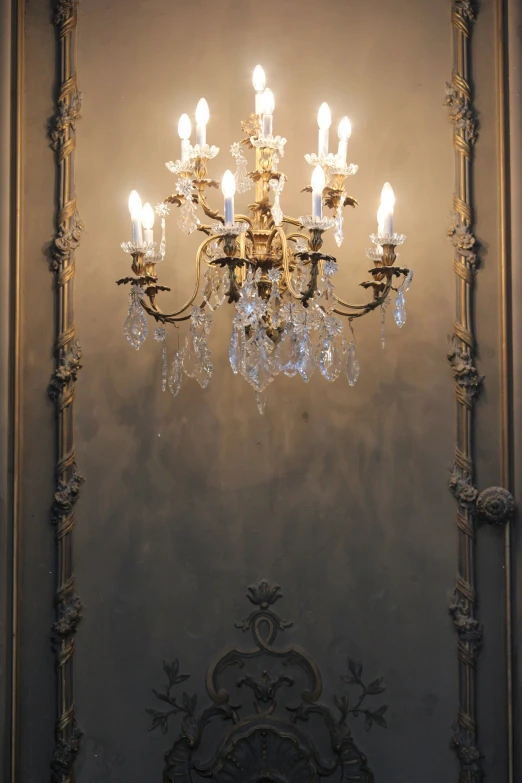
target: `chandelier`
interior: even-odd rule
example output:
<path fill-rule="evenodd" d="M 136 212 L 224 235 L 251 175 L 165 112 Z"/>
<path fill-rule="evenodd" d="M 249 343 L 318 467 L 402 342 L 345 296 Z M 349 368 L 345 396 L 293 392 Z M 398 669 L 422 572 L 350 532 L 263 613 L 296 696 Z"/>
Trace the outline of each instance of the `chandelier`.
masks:
<path fill-rule="evenodd" d="M 359 166 L 346 162 L 351 126 L 347 116 L 339 121 L 337 154 L 329 151 L 330 108 L 324 102 L 318 111 L 319 139 L 317 153 L 304 155 L 312 170 L 310 186 L 301 191 L 311 193 L 311 213 L 297 218 L 286 216 L 280 203 L 287 178 L 278 166 L 285 153 L 286 139 L 273 133 L 274 95 L 265 85 L 265 73 L 260 65 L 254 70 L 255 112 L 241 125 L 245 137 L 229 148 L 237 166 L 234 174 L 228 169 L 222 177 L 223 214 L 208 205 L 207 191 L 220 185 L 207 176 L 207 163 L 218 155 L 220 149 L 207 143 L 208 103 L 201 98 L 196 109 L 196 144 L 191 146 L 191 119 L 183 113 L 178 125 L 181 147 L 180 159 L 165 164 L 177 178 L 175 192 L 154 209 L 133 190 L 128 203 L 132 222 L 132 241 L 120 245 L 132 257 L 132 275 L 116 282 L 130 285 L 129 310 L 123 329 L 128 342 L 138 351 L 148 333 L 147 314 L 158 324 L 153 333 L 162 350 L 162 388 L 178 395 L 184 375 L 194 379 L 205 389 L 214 373 L 208 342 L 215 310 L 226 302 L 234 306 L 228 359 L 233 372 L 244 377 L 252 385 L 260 414 L 265 408 L 267 388 L 277 375 L 298 376 L 307 383 L 316 369 L 328 381 L 334 381 L 344 372 L 351 387 L 356 383 L 360 371 L 353 321 L 376 310 L 381 312 L 381 343 L 384 348 L 386 310 L 395 294 L 394 320 L 400 328 L 406 321 L 405 296 L 412 279 L 412 271 L 397 265 L 396 247 L 406 239 L 393 231 L 394 193 L 388 182 L 382 190 L 377 232 L 370 236 L 373 247 L 365 252 L 372 264 L 368 280 L 360 284 L 369 294 L 367 303 L 351 304 L 339 297 L 333 284 L 338 261 L 323 252 L 323 236 L 331 229 L 338 248 L 343 244 L 343 209 L 358 203 L 344 191 L 346 178 L 355 174 Z M 186 235 L 198 231 L 206 235 L 195 256 L 195 288 L 186 303 L 174 312 L 164 312 L 157 301 L 169 288 L 159 283 L 158 266 L 166 254 L 165 219 L 173 206 L 179 208 L 177 224 Z M 170 360 L 167 364 L 167 324 L 175 325 L 188 320 L 188 331 Z M 235 212 L 235 194 L 245 194 L 253 187 L 255 195 L 247 216 Z M 255 169 L 249 173 L 245 152 L 255 151 Z M 155 212 L 161 223 L 161 241 L 154 240 Z M 207 220 L 203 223 L 198 216 L 198 206 Z M 332 215 L 323 215 L 325 207 Z"/>

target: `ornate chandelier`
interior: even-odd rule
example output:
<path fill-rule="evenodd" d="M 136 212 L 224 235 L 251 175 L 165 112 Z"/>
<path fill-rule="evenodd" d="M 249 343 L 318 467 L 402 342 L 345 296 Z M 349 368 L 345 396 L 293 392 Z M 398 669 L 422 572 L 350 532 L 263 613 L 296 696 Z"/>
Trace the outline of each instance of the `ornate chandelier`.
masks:
<path fill-rule="evenodd" d="M 311 186 L 312 214 L 294 218 L 284 214 L 280 201 L 287 177 L 278 168 L 285 151 L 286 139 L 273 133 L 274 95 L 265 86 L 265 73 L 259 65 L 254 71 L 255 111 L 242 125 L 244 138 L 230 147 L 236 163 L 235 175 L 228 169 L 223 177 L 224 214 L 212 209 L 207 201 L 206 189 L 220 187 L 216 181 L 207 177 L 207 165 L 220 151 L 206 142 L 209 107 L 203 98 L 196 108 L 196 144 L 191 146 L 191 121 L 185 113 L 177 126 L 181 142 L 181 159 L 165 164 L 177 178 L 175 192 L 154 208 L 161 221 L 161 241 L 154 241 L 154 209 L 133 190 L 128 201 L 132 222 L 132 241 L 120 245 L 132 258 L 132 275 L 116 282 L 130 285 L 129 308 L 123 334 L 137 351 L 148 334 L 147 313 L 158 324 L 153 337 L 162 345 L 162 388 L 177 396 L 184 374 L 206 388 L 213 372 L 208 341 L 214 311 L 225 302 L 234 305 L 229 355 L 232 371 L 243 376 L 253 387 L 259 412 L 264 412 L 267 387 L 279 373 L 308 382 L 316 367 L 327 381 L 335 381 L 344 370 L 351 387 L 357 382 L 360 369 L 352 321 L 378 309 L 381 314 L 381 343 L 384 348 L 386 309 L 395 293 L 394 320 L 400 328 L 406 323 L 405 296 L 412 279 L 412 271 L 396 265 L 396 249 L 406 238 L 393 232 L 394 194 L 388 182 L 382 190 L 377 233 L 369 236 L 374 246 L 365 253 L 374 266 L 369 271 L 370 279 L 359 284 L 372 295 L 367 303 L 351 304 L 338 297 L 332 282 L 338 266 L 335 258 L 322 252 L 324 234 L 331 229 L 338 248 L 343 242 L 343 208 L 358 205 L 345 191 L 345 179 L 357 172 L 358 166 L 346 163 L 351 126 L 347 116 L 341 120 L 338 131 L 339 141 L 337 153 L 329 152 L 330 108 L 323 102 L 318 113 L 319 136 L 318 153 L 304 155 L 312 169 Z M 186 304 L 172 312 L 163 312 L 158 305 L 159 294 L 171 290 L 158 282 L 157 265 L 164 260 L 166 251 L 165 220 L 173 204 L 179 208 L 178 227 L 188 235 L 197 230 L 206 235 L 195 256 L 195 287 Z M 176 324 L 189 320 L 189 328 L 182 348 L 177 349 L 168 368 L 165 324 Z M 235 213 L 234 193 L 243 194 L 255 187 L 255 202 L 249 206 L 250 216 Z M 248 173 L 246 151 L 255 150 L 255 170 Z M 210 222 L 202 223 L 196 214 L 198 206 Z M 332 216 L 323 216 L 323 208 L 331 210 Z M 349 330 L 345 335 L 343 319 L 347 319 Z"/>

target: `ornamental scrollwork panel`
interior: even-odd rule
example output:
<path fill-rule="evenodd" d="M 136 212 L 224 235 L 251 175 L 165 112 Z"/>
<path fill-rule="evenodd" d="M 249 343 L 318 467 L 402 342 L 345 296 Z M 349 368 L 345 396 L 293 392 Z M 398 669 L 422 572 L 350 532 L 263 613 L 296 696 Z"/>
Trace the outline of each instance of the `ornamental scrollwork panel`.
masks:
<path fill-rule="evenodd" d="M 200 705 L 196 693 L 189 694 L 186 684 L 190 675 L 181 671 L 178 659 L 163 664 L 167 681 L 163 691 L 152 690 L 162 707 L 148 709 L 151 730 L 159 729 L 166 735 L 177 718 L 178 732 L 165 757 L 163 783 L 194 783 L 204 777 L 219 783 L 258 783 L 263 780 L 281 783 L 308 783 L 337 773 L 336 781 L 372 783 L 374 777 L 352 733 L 352 721 L 362 717 L 366 731 L 375 725 L 386 729 L 386 707 L 378 697 L 386 690 L 381 676 L 366 684 L 362 663 L 348 658 L 346 673 L 340 676 L 345 688 L 333 697 L 334 710 L 322 701 L 322 676 L 314 660 L 300 648 L 282 646 L 278 637 L 293 624 L 281 618 L 272 607 L 281 597 L 280 587 L 262 583 L 249 588 L 248 597 L 254 608 L 244 620 L 236 624 L 236 628 L 251 635 L 253 642 L 249 647 L 232 647 L 209 666 L 206 676 L 207 701 Z M 319 748 L 315 740 L 317 723 L 328 738 L 328 748 Z"/>

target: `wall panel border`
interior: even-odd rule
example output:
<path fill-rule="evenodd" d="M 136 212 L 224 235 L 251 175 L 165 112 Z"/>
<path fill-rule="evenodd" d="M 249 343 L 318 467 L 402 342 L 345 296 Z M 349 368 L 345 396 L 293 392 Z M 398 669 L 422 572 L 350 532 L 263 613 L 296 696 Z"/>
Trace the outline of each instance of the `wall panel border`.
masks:
<path fill-rule="evenodd" d="M 453 69 L 445 100 L 453 126 L 453 143 L 455 159 L 455 188 L 453 198 L 453 218 L 448 233 L 454 247 L 454 269 L 456 277 L 456 313 L 448 358 L 455 382 L 456 410 L 456 447 L 450 487 L 457 501 L 458 560 L 457 579 L 450 608 L 458 638 L 459 683 L 458 710 L 452 743 L 459 761 L 459 783 L 479 783 L 483 776 L 481 752 L 478 748 L 475 699 L 477 658 L 482 641 L 482 629 L 476 617 L 477 599 L 473 548 L 479 521 L 506 526 L 507 538 L 515 503 L 508 489 L 493 486 L 480 493 L 474 484 L 473 425 L 475 404 L 483 381 L 475 365 L 476 344 L 473 329 L 473 287 L 479 259 L 471 200 L 474 150 L 477 139 L 477 120 L 473 100 L 471 68 L 471 35 L 477 12 L 473 0 L 452 0 Z M 57 563 L 56 620 L 51 631 L 57 666 L 57 708 L 56 741 L 52 764 L 52 783 L 72 783 L 81 734 L 76 722 L 73 683 L 74 640 L 82 609 L 75 585 L 72 541 L 75 519 L 74 509 L 83 479 L 76 467 L 74 436 L 74 392 L 81 363 L 81 349 L 76 337 L 74 319 L 75 252 L 78 247 L 83 226 L 78 214 L 74 180 L 74 159 L 76 144 L 76 125 L 80 109 L 76 66 L 77 0 L 53 0 L 60 79 L 50 137 L 56 154 L 57 191 L 56 231 L 53 250 L 53 267 L 56 277 L 56 363 L 49 389 L 57 411 L 57 448 L 56 487 L 51 512 L 56 538 Z M 502 479 L 506 486 L 510 485 L 509 448 L 503 447 Z M 510 609 L 506 600 L 508 669 L 512 641 L 509 637 Z M 500 24 L 496 33 L 499 48 L 504 32 Z M 504 77 L 500 69 L 499 91 L 502 95 Z M 508 323 L 503 299 L 502 317 L 504 326 Z M 512 749 L 510 744 L 509 767 L 512 781 Z M 496 0 L 501 16 L 504 0 Z M 504 360 L 504 383 L 508 376 Z M 497 65 L 502 70 L 502 54 Z"/>
<path fill-rule="evenodd" d="M 20 515 L 19 503 L 21 436 L 20 397 L 20 267 L 21 245 L 21 185 L 23 74 L 24 6 L 20 0 L 0 0 L 0 147 L 3 153 L 0 157 L 0 233 L 3 239 L 0 245 L 0 604 L 0 775 L 5 782 L 15 783 L 18 773 L 18 730 L 17 707 L 18 662 L 18 541 Z"/>
<path fill-rule="evenodd" d="M 457 517 L 458 549 L 457 578 L 450 609 L 458 639 L 459 684 L 458 709 L 452 741 L 459 763 L 459 783 L 480 783 L 484 776 L 481 752 L 478 745 L 476 694 L 476 668 L 483 637 L 483 629 L 477 618 L 477 584 L 474 561 L 476 537 L 480 523 L 505 527 L 506 563 L 505 598 L 507 697 L 507 763 L 510 783 L 513 779 L 511 657 L 512 653 L 511 620 L 510 529 L 515 506 L 510 490 L 503 487 L 490 487 L 480 492 L 474 484 L 474 423 L 475 405 L 484 380 L 475 366 L 477 347 L 473 328 L 474 306 L 474 279 L 479 266 L 480 250 L 474 233 L 475 223 L 472 201 L 475 146 L 478 138 L 478 123 L 473 97 L 471 42 L 473 26 L 476 20 L 478 3 L 473 0 L 453 0 L 451 10 L 453 41 L 453 70 L 446 94 L 446 103 L 453 126 L 453 142 L 455 161 L 455 178 L 452 219 L 448 232 L 454 247 L 454 269 L 456 277 L 456 313 L 448 358 L 455 381 L 456 411 L 456 445 L 450 488 L 458 503 Z M 494 0 L 497 13 L 495 36 L 497 48 L 498 132 L 500 143 L 499 178 L 500 229 L 501 345 L 501 479 L 506 488 L 511 486 L 509 422 L 509 314 L 507 310 L 508 267 L 506 261 L 506 209 L 503 194 L 505 188 L 506 166 L 504 143 L 503 0 Z"/>
<path fill-rule="evenodd" d="M 56 535 L 57 583 L 55 596 L 56 616 L 51 633 L 57 671 L 57 707 L 56 740 L 51 766 L 53 783 L 71 783 L 74 779 L 74 763 L 80 747 L 81 733 L 77 725 L 75 712 L 73 666 L 76 628 L 81 618 L 82 605 L 75 586 L 72 539 L 75 520 L 75 506 L 83 479 L 76 469 L 74 430 L 74 392 L 81 361 L 81 349 L 76 337 L 74 317 L 74 300 L 75 254 L 83 227 L 78 215 L 75 189 L 74 166 L 76 142 L 76 123 L 79 117 L 80 97 L 77 85 L 76 56 L 77 0 L 55 0 L 54 21 L 57 37 L 59 80 L 54 117 L 51 122 L 50 136 L 56 159 L 57 189 L 57 207 L 52 263 L 56 284 L 56 320 L 57 336 L 55 346 L 56 363 L 48 391 L 56 404 L 57 434 L 56 490 L 51 507 L 51 518 Z"/>

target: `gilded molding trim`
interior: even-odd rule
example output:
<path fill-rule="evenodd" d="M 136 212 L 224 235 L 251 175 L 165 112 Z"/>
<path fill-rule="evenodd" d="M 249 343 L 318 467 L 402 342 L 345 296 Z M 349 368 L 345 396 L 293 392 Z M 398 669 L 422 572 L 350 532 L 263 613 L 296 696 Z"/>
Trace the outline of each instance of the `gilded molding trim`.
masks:
<path fill-rule="evenodd" d="M 480 493 L 474 484 L 473 441 L 474 407 L 484 380 L 475 366 L 476 344 L 472 324 L 474 277 L 478 264 L 478 246 L 473 232 L 474 218 L 471 200 L 474 149 L 478 135 L 478 126 L 471 85 L 471 58 L 470 49 L 473 24 L 477 13 L 475 0 L 453 0 L 451 11 L 453 31 L 453 68 L 451 81 L 447 86 L 445 102 L 453 125 L 453 141 L 455 160 L 455 186 L 452 217 L 448 233 L 454 247 L 454 269 L 457 279 L 456 315 L 448 358 L 455 382 L 456 404 L 456 449 L 449 486 L 457 501 L 458 555 L 457 579 L 450 608 L 458 640 L 459 680 L 459 705 L 452 743 L 460 764 L 459 783 L 479 783 L 484 777 L 482 758 L 477 742 L 476 701 L 476 665 L 484 631 L 475 617 L 477 600 L 474 560 L 474 542 L 479 521 L 492 525 L 504 525 L 509 523 L 514 512 L 515 502 L 510 492 L 502 487 L 489 487 Z"/>
<path fill-rule="evenodd" d="M 57 553 L 56 619 L 52 626 L 51 635 L 57 668 L 57 716 L 55 745 L 51 767 L 51 783 L 71 783 L 74 779 L 74 763 L 80 746 L 81 732 L 76 725 L 73 680 L 74 635 L 81 617 L 82 605 L 76 592 L 72 553 L 72 538 L 75 519 L 75 506 L 84 478 L 76 471 L 73 422 L 74 392 L 81 361 L 81 348 L 75 337 L 73 286 L 75 271 L 75 251 L 78 247 L 83 226 L 78 216 L 74 180 L 74 155 L 76 144 L 76 124 L 80 109 L 80 95 L 77 87 L 76 56 L 77 0 L 55 0 L 54 19 L 57 36 L 60 81 L 54 116 L 51 121 L 50 138 L 56 157 L 58 192 L 56 223 L 51 266 L 56 275 L 57 323 L 57 337 L 55 346 L 56 366 L 50 381 L 49 394 L 56 404 L 57 422 L 57 449 L 56 488 L 51 509 L 51 520 L 55 530 Z"/>
<path fill-rule="evenodd" d="M 471 203 L 471 184 L 474 146 L 477 139 L 477 121 L 470 79 L 470 43 L 476 12 L 472 0 L 453 0 L 451 11 L 453 34 L 453 73 L 446 92 L 446 103 L 453 126 L 453 141 L 455 160 L 455 184 L 452 219 L 448 232 L 454 248 L 454 269 L 457 279 L 456 316 L 448 359 L 455 381 L 456 405 L 456 448 L 450 488 L 457 500 L 458 555 L 457 580 L 450 609 L 458 639 L 459 681 L 459 705 L 452 743 L 459 761 L 459 783 L 478 783 L 483 779 L 482 756 L 477 746 L 477 734 L 475 697 L 477 656 L 482 642 L 482 630 L 476 618 L 476 587 L 474 569 L 474 542 L 476 531 L 476 503 L 478 492 L 474 485 L 474 476 L 472 432 L 474 405 L 483 381 L 474 364 L 475 342 L 472 326 L 473 284 L 477 263 L 477 244 L 473 232 L 474 219 Z"/>

